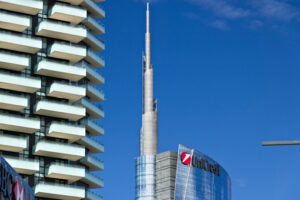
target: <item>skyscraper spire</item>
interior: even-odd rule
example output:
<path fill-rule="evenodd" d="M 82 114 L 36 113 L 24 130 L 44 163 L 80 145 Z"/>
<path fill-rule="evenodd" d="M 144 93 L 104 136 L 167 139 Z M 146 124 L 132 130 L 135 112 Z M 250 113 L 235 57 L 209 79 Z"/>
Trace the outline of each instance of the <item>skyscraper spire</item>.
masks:
<path fill-rule="evenodd" d="M 150 18 L 149 3 L 147 3 L 146 20 L 146 24 L 145 45 L 146 53 L 143 59 L 143 108 L 142 125 L 140 143 L 140 155 L 157 155 L 158 141 L 157 139 L 158 135 L 157 110 L 156 100 L 153 99 L 153 67 L 151 63 L 151 45 L 150 22 Z"/>

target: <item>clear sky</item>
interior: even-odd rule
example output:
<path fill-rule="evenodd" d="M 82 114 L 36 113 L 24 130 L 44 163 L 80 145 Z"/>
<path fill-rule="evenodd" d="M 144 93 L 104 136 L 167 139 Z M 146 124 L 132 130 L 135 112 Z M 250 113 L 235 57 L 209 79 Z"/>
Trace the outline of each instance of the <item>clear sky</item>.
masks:
<path fill-rule="evenodd" d="M 287 140 L 300 139 L 300 2 L 293 0 L 155 0 L 151 5 L 152 60 L 155 70 L 155 95 L 158 99 L 160 152 L 168 150 L 176 150 L 180 143 L 199 150 L 218 161 L 228 172 L 232 178 L 233 200 L 299 200 L 300 162 L 300 146 L 261 147 L 261 142 L 271 140 Z M 107 14 L 105 21 L 107 32 L 104 38 L 107 46 L 105 54 L 106 68 L 102 71 L 106 78 L 105 92 L 108 100 L 104 103 L 106 118 L 102 120 L 106 131 L 103 141 L 105 145 L 105 154 L 100 156 L 105 162 L 105 171 L 99 173 L 105 180 L 105 189 L 99 190 L 106 200 L 133 200 L 135 188 L 134 158 L 139 154 L 139 132 L 141 125 L 142 103 L 142 53 L 144 49 L 145 17 L 145 2 L 136 0 L 107 0 L 104 4 Z"/>

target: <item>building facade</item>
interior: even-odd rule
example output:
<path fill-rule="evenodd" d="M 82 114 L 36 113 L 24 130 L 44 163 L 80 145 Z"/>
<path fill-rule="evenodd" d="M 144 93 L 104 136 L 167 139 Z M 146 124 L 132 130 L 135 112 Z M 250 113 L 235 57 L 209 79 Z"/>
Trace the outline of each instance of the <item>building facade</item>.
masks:
<path fill-rule="evenodd" d="M 170 151 L 159 154 L 156 157 L 156 200 L 232 200 L 231 189 L 231 180 L 228 174 L 223 167 L 218 164 L 217 162 L 206 155 L 194 149 L 189 148 L 180 144 L 177 152 Z"/>
<path fill-rule="evenodd" d="M 105 62 L 101 55 L 105 48 L 105 43 L 97 36 L 105 33 L 105 29 L 101 22 L 105 15 L 105 10 L 99 6 L 105 0 L 0 0 L 0 152 L 7 161 L 26 181 L 33 188 L 36 199 L 79 199 L 102 200 L 101 196 L 91 191 L 91 189 L 104 187 L 104 181 L 94 173 L 104 169 L 104 163 L 95 155 L 104 152 L 104 147 L 99 136 L 104 135 L 104 129 L 99 123 L 98 119 L 104 118 L 104 111 L 99 103 L 105 100 L 104 93 L 99 89 L 104 83 L 104 79 L 99 70 L 105 66 Z"/>

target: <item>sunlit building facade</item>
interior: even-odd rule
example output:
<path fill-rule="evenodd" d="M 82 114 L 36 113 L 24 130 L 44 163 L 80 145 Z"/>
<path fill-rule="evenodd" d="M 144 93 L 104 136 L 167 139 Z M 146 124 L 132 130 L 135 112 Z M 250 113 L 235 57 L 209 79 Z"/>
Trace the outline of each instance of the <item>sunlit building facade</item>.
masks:
<path fill-rule="evenodd" d="M 105 131 L 101 125 L 101 120 L 104 116 L 104 112 L 100 102 L 106 100 L 101 88 L 105 81 L 100 71 L 105 65 L 104 59 L 101 55 L 105 49 L 105 44 L 100 38 L 105 32 L 105 28 L 101 22 L 105 16 L 105 12 L 101 5 L 104 0 L 0 0 L 0 152 L 6 160 L 26 181 L 33 188 L 36 199 L 78 199 L 103 200 L 101 196 L 90 190 L 104 187 L 104 181 L 94 172 L 104 170 L 104 163 L 96 155 L 104 152 L 104 147 L 100 140 Z"/>

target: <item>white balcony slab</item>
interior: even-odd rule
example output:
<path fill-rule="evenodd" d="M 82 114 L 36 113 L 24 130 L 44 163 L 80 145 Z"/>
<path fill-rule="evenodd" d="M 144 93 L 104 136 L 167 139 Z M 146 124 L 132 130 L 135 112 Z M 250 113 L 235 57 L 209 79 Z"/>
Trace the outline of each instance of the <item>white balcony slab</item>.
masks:
<path fill-rule="evenodd" d="M 39 162 L 38 160 L 26 159 L 28 158 L 14 157 L 4 156 L 5 160 L 11 165 L 16 172 L 22 174 L 31 175 L 39 171 Z"/>
<path fill-rule="evenodd" d="M 47 91 L 47 96 L 49 96 L 63 99 L 67 99 L 72 103 L 76 101 L 77 101 L 85 96 L 86 96 L 86 90 L 84 87 L 80 86 L 57 82 L 53 82 L 50 87 Z"/>
<path fill-rule="evenodd" d="M 86 94 L 92 102 L 98 102 L 103 101 L 105 100 L 105 96 L 103 92 L 95 86 L 90 84 L 87 85 Z"/>
<path fill-rule="evenodd" d="M 77 5 L 81 4 L 84 0 L 59 0 L 57 1 L 69 3 L 73 5 Z"/>
<path fill-rule="evenodd" d="M 48 55 L 49 57 L 61 59 L 68 60 L 73 64 L 74 63 L 76 63 L 83 59 L 85 56 L 86 58 L 86 48 L 85 46 L 81 46 L 70 43 L 57 42 L 56 40 L 50 47 L 48 51 Z"/>
<path fill-rule="evenodd" d="M 55 122 L 55 121 L 51 123 L 48 130 L 47 131 L 47 136 L 56 138 L 60 138 L 69 140 L 70 143 L 74 143 L 73 142 L 78 140 L 86 135 L 86 131 L 85 127 L 81 126 L 77 126 L 64 123 L 60 122 Z"/>
<path fill-rule="evenodd" d="M 42 140 L 42 141 L 37 142 L 33 149 L 34 155 L 44 156 L 48 157 L 59 158 L 69 160 L 76 161 L 80 159 L 85 156 L 85 148 L 81 146 L 77 145 L 73 145 L 69 144 Z"/>
<path fill-rule="evenodd" d="M 31 15 L 35 15 L 39 13 L 43 8 L 43 1 L 41 0 L 0 0 L 0 9 L 12 11 L 22 13 Z"/>
<path fill-rule="evenodd" d="M 25 15 L 21 15 L 9 12 L 4 11 L 0 11 L 0 27 L 1 29 L 10 30 L 18 32 L 22 32 L 26 30 L 30 25 L 31 23 L 31 19 L 29 16 Z"/>
<path fill-rule="evenodd" d="M 49 116 L 59 118 L 68 119 L 74 121 L 76 121 L 84 117 L 86 112 L 84 107 L 76 105 L 72 105 L 67 103 L 64 103 L 57 101 L 40 100 L 35 106 L 34 109 L 34 113 L 40 115 Z"/>
<path fill-rule="evenodd" d="M 60 22 L 60 23 L 54 21 L 46 20 L 45 20 L 40 22 L 36 30 L 37 35 L 48 37 L 56 39 L 59 39 L 72 42 L 77 43 L 84 39 L 86 37 L 87 31 L 84 27 L 78 26 L 68 25 L 70 24 Z"/>
<path fill-rule="evenodd" d="M 83 182 L 84 182 L 89 185 L 89 188 L 94 189 L 98 188 L 102 188 L 104 187 L 104 183 L 103 179 L 102 179 L 99 177 L 89 172 L 86 172 L 85 175 L 85 177 L 80 180 Z"/>
<path fill-rule="evenodd" d="M 84 146 L 88 149 L 89 149 L 89 153 L 93 153 L 91 154 L 98 153 L 104 153 L 104 145 L 99 142 L 93 137 L 92 137 L 87 136 L 83 137 L 76 142 Z"/>
<path fill-rule="evenodd" d="M 88 132 L 90 136 L 103 136 L 104 134 L 104 128 L 99 124 L 89 119 L 86 122 L 86 129 Z"/>
<path fill-rule="evenodd" d="M 22 54 L 13 53 L 6 51 L 0 51 L 0 68 L 6 69 L 10 70 L 21 71 L 28 67 L 30 64 L 30 57 L 26 55 Z"/>
<path fill-rule="evenodd" d="M 51 163 L 49 167 L 46 170 L 46 177 L 51 178 L 67 180 L 69 184 L 70 184 L 77 181 L 81 179 L 85 176 L 85 168 L 81 166 L 77 166 L 64 164 L 55 163 Z"/>
<path fill-rule="evenodd" d="M 42 47 L 42 42 L 41 38 L 37 38 L 37 37 L 34 38 L 30 36 L 24 35 L 18 33 L 14 33 L 6 31 L 0 31 L 0 45 L 2 49 L 6 49 L 20 52 L 29 53 L 33 54 L 39 51 Z"/>
<path fill-rule="evenodd" d="M 81 187 L 72 186 L 66 185 L 62 185 L 50 183 L 41 183 L 41 182 L 37 184 L 34 189 L 36 198 L 37 197 L 41 197 L 53 199 L 72 200 L 79 200 L 83 198 L 85 198 L 85 188 Z"/>
<path fill-rule="evenodd" d="M 0 109 L 16 111 L 21 111 L 28 106 L 29 100 L 29 98 L 25 96 L 21 95 L 17 95 L 4 92 L 1 92 L 0 90 Z"/>
<path fill-rule="evenodd" d="M 99 104 L 98 106 L 93 104 L 91 101 L 85 98 L 83 98 L 77 102 L 78 104 L 82 105 L 86 108 L 86 112 L 89 116 L 89 117 L 93 119 L 104 118 L 104 112 L 101 106 Z"/>
<path fill-rule="evenodd" d="M 6 73 L 1 71 L 0 74 L 0 88 L 10 90 L 28 93 L 34 93 L 40 89 L 41 87 L 41 82 L 40 78 L 32 77 L 26 77 L 18 75 L 11 73 Z"/>
<path fill-rule="evenodd" d="M 85 58 L 86 61 L 90 63 L 92 67 L 97 68 L 101 68 L 105 66 L 105 62 L 103 58 L 101 57 L 95 52 L 90 49 L 88 49 L 87 54 Z"/>
<path fill-rule="evenodd" d="M 90 47 L 91 47 L 92 50 L 97 51 L 101 51 L 105 50 L 105 43 L 95 35 L 93 34 L 89 31 L 87 31 L 87 34 L 83 41 Z"/>
<path fill-rule="evenodd" d="M 104 162 L 100 160 L 96 157 L 89 154 L 84 157 L 85 158 L 80 159 L 80 163 L 81 163 L 86 166 L 88 167 L 89 171 L 103 171 L 104 169 Z"/>
<path fill-rule="evenodd" d="M 87 18 L 87 10 L 77 6 L 73 6 L 66 4 L 58 3 L 58 2 L 53 5 L 49 12 L 49 18 L 58 20 L 63 21 L 69 22 L 75 25 L 79 24 L 81 22 L 85 19 Z"/>
<path fill-rule="evenodd" d="M 28 145 L 27 138 L 18 136 L 14 136 L 8 135 L 0 134 L 0 150 L 5 151 L 16 152 L 20 152 L 27 148 Z"/>
<path fill-rule="evenodd" d="M 90 15 L 82 22 L 82 23 L 91 30 L 91 32 L 97 35 L 101 34 L 105 34 L 105 26 L 97 21 L 95 18 Z"/>
<path fill-rule="evenodd" d="M 105 17 L 105 13 L 104 9 L 103 9 L 93 0 L 84 0 L 81 4 L 81 6 L 85 8 L 92 14 L 94 18 L 98 19 L 99 18 L 103 18 Z"/>
<path fill-rule="evenodd" d="M 55 62 L 51 60 L 45 59 L 43 59 L 37 64 L 35 73 L 41 75 L 47 76 L 64 79 L 76 82 L 85 77 L 86 75 L 86 69 L 81 67 L 64 63 L 59 62 Z"/>
<path fill-rule="evenodd" d="M 27 133 L 31 134 L 37 132 L 40 128 L 40 120 L 21 116 L 4 113 L 0 113 L 0 129 L 12 131 Z"/>

